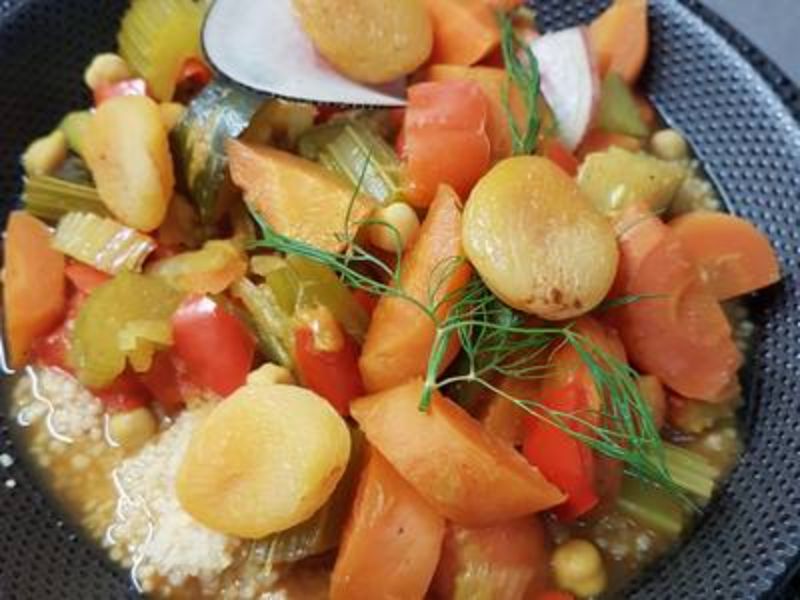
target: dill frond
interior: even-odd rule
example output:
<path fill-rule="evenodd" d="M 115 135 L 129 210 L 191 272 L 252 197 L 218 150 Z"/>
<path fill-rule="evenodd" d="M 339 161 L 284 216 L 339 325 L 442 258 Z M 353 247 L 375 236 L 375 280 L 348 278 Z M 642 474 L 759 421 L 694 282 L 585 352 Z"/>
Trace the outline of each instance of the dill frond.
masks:
<path fill-rule="evenodd" d="M 529 46 L 520 42 L 515 33 L 512 17 L 506 13 L 502 12 L 497 14 L 501 32 L 501 48 L 505 65 L 511 83 L 520 91 L 526 113 L 526 122 L 524 132 L 518 124 L 511 107 L 510 98 L 510 91 L 507 85 L 503 91 L 503 101 L 512 137 L 514 154 L 519 155 L 532 154 L 535 150 L 541 123 L 538 110 L 538 98 L 540 91 L 540 76 L 538 62 Z"/>

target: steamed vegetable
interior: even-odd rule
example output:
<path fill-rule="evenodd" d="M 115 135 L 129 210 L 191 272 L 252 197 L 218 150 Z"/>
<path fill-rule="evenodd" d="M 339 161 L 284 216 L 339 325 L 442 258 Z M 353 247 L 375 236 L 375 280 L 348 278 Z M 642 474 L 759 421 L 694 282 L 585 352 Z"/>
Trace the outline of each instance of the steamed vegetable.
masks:
<path fill-rule="evenodd" d="M 430 62 L 434 64 L 447 64 L 467 66 L 473 65 L 492 52 L 500 44 L 500 30 L 494 12 L 485 0 L 425 0 L 433 25 L 433 49 Z"/>
<path fill-rule="evenodd" d="M 258 543 L 266 546 L 269 562 L 274 564 L 293 563 L 331 551 L 339 546 L 348 515 L 353 503 L 359 478 L 363 470 L 367 449 L 363 434 L 357 429 L 351 430 L 351 449 L 346 470 L 326 503 L 310 518 L 289 529 L 277 533 Z"/>
<path fill-rule="evenodd" d="M 618 147 L 613 147 L 606 151 L 589 155 L 584 162 L 579 173 L 578 181 L 582 190 L 598 210 L 606 214 L 620 213 L 634 203 L 644 203 L 654 212 L 659 213 L 666 210 L 688 174 L 685 167 L 643 154 L 637 154 Z"/>
<path fill-rule="evenodd" d="M 434 65 L 425 73 L 429 81 L 473 81 L 479 85 L 488 103 L 486 130 L 491 146 L 492 163 L 508 157 L 514 152 L 509 118 L 504 99 L 507 93 L 511 109 L 519 127 L 523 126 L 525 118 L 525 110 L 519 90 L 512 82 L 507 72 L 503 69 L 483 66 L 467 67 L 456 65 Z"/>
<path fill-rule="evenodd" d="M 671 393 L 667 400 L 667 409 L 666 418 L 669 425 L 682 432 L 695 435 L 701 434 L 711 429 L 721 420 L 731 418 L 734 414 L 734 407 L 731 402 L 711 403 L 681 397 Z"/>
<path fill-rule="evenodd" d="M 413 487 L 398 474 L 388 461 L 375 448 L 370 448 L 366 465 L 361 476 L 351 514 L 344 532 L 332 575 L 330 594 L 331 600 L 349 600 L 353 598 L 424 598 L 436 569 L 445 530 L 445 522 Z"/>
<path fill-rule="evenodd" d="M 118 333 L 118 346 L 124 352 L 129 363 L 134 372 L 139 373 L 147 372 L 151 368 L 155 354 L 169 347 L 173 343 L 171 323 L 165 319 L 141 319 L 127 322 Z"/>
<path fill-rule="evenodd" d="M 780 268 L 777 257 L 767 237 L 748 221 L 731 215 L 711 212 L 691 212 L 670 222 L 670 228 L 680 241 L 681 246 L 699 268 L 705 281 L 716 298 L 721 301 L 743 295 L 771 285 L 780 280 Z"/>
<path fill-rule="evenodd" d="M 65 274 L 70 283 L 74 286 L 77 291 L 87 295 L 94 291 L 98 287 L 109 281 L 112 277 L 108 274 L 83 263 L 77 262 L 72 262 L 65 267 Z"/>
<path fill-rule="evenodd" d="M 58 129 L 49 134 L 31 142 L 21 157 L 21 162 L 27 176 L 45 176 L 51 174 L 59 168 L 67 158 L 69 150 L 66 137 L 62 131 Z"/>
<path fill-rule="evenodd" d="M 351 79 L 371 84 L 386 83 L 413 72 L 427 60 L 431 52 L 433 40 L 431 23 L 422 0 L 395 0 L 388 2 L 381 0 L 291 0 L 303 28 L 312 40 L 316 48 L 332 65 Z"/>
<path fill-rule="evenodd" d="M 349 415 L 349 405 L 352 400 L 364 394 L 364 387 L 358 365 L 359 347 L 351 337 L 342 331 L 328 310 L 321 307 L 313 311 L 307 311 L 301 325 L 295 329 L 295 358 L 300 379 L 309 388 L 328 400 L 341 415 Z"/>
<path fill-rule="evenodd" d="M 182 291 L 198 294 L 214 294 L 221 293 L 245 275 L 247 268 L 247 260 L 243 252 L 233 242 L 226 240 L 213 240 L 205 243 L 201 250 L 186 252 L 158 261 L 148 268 L 148 272 L 163 278 Z"/>
<path fill-rule="evenodd" d="M 294 364 L 293 355 L 293 344 L 294 344 L 291 315 L 281 307 L 272 289 L 267 285 L 258 286 L 246 278 L 242 278 L 232 286 L 231 290 L 234 297 L 241 301 L 246 311 L 257 338 L 260 350 L 265 357 L 287 368 L 292 368 Z"/>
<path fill-rule="evenodd" d="M 33 216 L 21 211 L 15 211 L 10 214 L 4 240 L 3 299 L 3 310 L 5 318 L 5 335 L 11 368 L 18 368 L 23 366 L 35 341 L 49 332 L 58 324 L 66 308 L 64 258 L 62 254 L 51 248 L 51 233 L 45 225 Z"/>
<path fill-rule="evenodd" d="M 480 529 L 470 529 L 454 525 L 449 526 L 445 537 L 440 560 L 432 587 L 440 597 L 455 600 L 489 599 L 520 600 L 531 598 L 533 593 L 545 587 L 549 576 L 550 549 L 547 532 L 537 516 L 528 516 Z"/>
<path fill-rule="evenodd" d="M 466 197 L 474 185 L 489 167 L 491 146 L 486 130 L 489 107 L 486 97 L 478 84 L 472 81 L 460 81 L 455 80 L 417 84 L 408 90 L 408 106 L 404 123 L 404 148 L 403 155 L 406 161 L 407 197 L 411 204 L 425 208 L 433 201 L 439 185 L 445 184 L 451 186 L 460 197 Z"/>
<path fill-rule="evenodd" d="M 592 129 L 587 134 L 581 144 L 576 150 L 576 155 L 582 163 L 591 155 L 595 153 L 603 153 L 613 147 L 617 147 L 628 151 L 632 153 L 638 153 L 643 147 L 642 141 L 634 137 L 616 133 L 612 133 L 599 129 Z"/>
<path fill-rule="evenodd" d="M 195 382 L 212 390 L 221 396 L 227 396 L 243 385 L 251 368 L 254 356 L 255 343 L 250 333 L 236 317 L 215 301 L 203 296 L 193 296 L 184 301 L 172 317 L 172 323 L 176 354 L 184 361 L 188 374 Z"/>
<path fill-rule="evenodd" d="M 592 44 L 597 57 L 598 68 L 603 76 L 610 72 L 618 73 L 630 85 L 634 84 L 638 78 L 646 60 L 649 46 L 648 7 L 648 0 L 615 0 L 610 7 L 592 23 L 590 29 Z"/>
<path fill-rule="evenodd" d="M 742 357 L 733 340 L 731 328 L 718 302 L 701 278 L 699 272 L 676 235 L 655 217 L 646 213 L 630 216 L 632 224 L 625 229 L 620 238 L 622 261 L 615 289 L 621 295 L 644 296 L 645 299 L 615 309 L 619 331 L 633 363 L 645 372 L 655 375 L 667 386 L 685 396 L 712 402 L 720 402 L 725 391 L 736 379 L 736 374 L 742 362 Z"/>
<path fill-rule="evenodd" d="M 615 72 L 610 72 L 605 78 L 603 83 L 598 118 L 598 125 L 606 131 L 642 138 L 649 135 L 649 129 L 642 119 L 641 113 L 632 92 L 620 75 Z"/>
<path fill-rule="evenodd" d="M 436 328 L 433 318 L 445 319 L 459 289 L 468 282 L 471 272 L 469 265 L 464 262 L 461 244 L 461 216 L 458 197 L 449 189 L 443 186 L 431 206 L 416 242 L 401 260 L 399 286 L 406 298 L 387 295 L 380 298 L 369 326 L 360 361 L 360 368 L 367 391 L 378 391 L 396 386 L 416 376 L 425 374 L 436 336 Z M 458 340 L 453 338 L 441 368 L 446 367 L 458 353 Z M 421 307 L 433 309 L 432 315 Z M 419 302 L 422 306 L 415 305 L 409 298 Z"/>
<path fill-rule="evenodd" d="M 539 157 L 517 157 L 500 162 L 478 184 L 473 191 L 464 213 L 463 234 L 465 252 L 489 288 L 509 306 L 552 320 L 564 319 L 589 312 L 604 299 L 613 281 L 617 269 L 618 252 L 613 230 L 607 220 L 594 210 L 572 179 L 550 161 Z"/>
<path fill-rule="evenodd" d="M 234 182 L 243 189 L 247 201 L 277 233 L 308 243 L 322 249 L 336 252 L 346 247 L 358 229 L 360 222 L 373 210 L 374 200 L 362 194 L 355 195 L 348 182 L 319 165 L 291 154 L 264 146 L 260 147 L 229 139 L 226 145 L 230 160 L 231 172 Z"/>
<path fill-rule="evenodd" d="M 147 232 L 154 230 L 163 222 L 174 187 L 173 165 L 165 128 L 162 123 L 157 104 L 147 97 L 128 96 L 115 98 L 103 103 L 96 111 L 88 127 L 84 144 L 84 156 L 94 178 L 101 198 L 111 212 L 124 224 L 136 229 Z"/>
<path fill-rule="evenodd" d="M 68 181 L 54 176 L 35 176 L 25 178 L 22 196 L 22 201 L 26 211 L 32 215 L 49 222 L 56 222 L 62 217 L 71 212 L 91 213 L 101 216 L 108 216 L 109 212 L 103 203 L 97 191 L 92 185 Z"/>
<path fill-rule="evenodd" d="M 178 498 L 183 508 L 198 521 L 213 530 L 249 539 L 257 539 L 302 523 L 323 506 L 335 489 L 347 466 L 351 444 L 350 435 L 345 423 L 326 401 L 310 391 L 290 385 L 268 384 L 253 381 L 216 406 L 204 421 L 197 425 L 178 473 L 176 484 Z"/>
<path fill-rule="evenodd" d="M 155 248 L 155 243 L 151 238 L 119 223 L 111 219 L 103 218 L 90 213 L 69 213 L 59 221 L 52 243 L 54 248 L 73 258 L 108 274 L 116 274 L 123 270 L 140 271 L 144 262 Z"/>
<path fill-rule="evenodd" d="M 248 127 L 263 101 L 259 96 L 222 82 L 211 82 L 189 105 L 173 134 L 178 177 L 186 187 L 193 202 L 199 210 L 201 219 L 204 223 L 216 223 L 237 195 L 230 179 L 225 143 L 230 138 L 238 138 Z"/>
<path fill-rule="evenodd" d="M 120 55 L 125 59 L 132 69 L 146 79 L 154 97 L 161 101 L 168 101 L 172 99 L 181 72 L 187 59 L 201 55 L 200 44 L 201 30 L 205 8 L 204 3 L 191 0 L 134 0 L 123 18 L 118 38 Z"/>
<path fill-rule="evenodd" d="M 637 385 L 642 398 L 646 401 L 651 413 L 653 422 L 657 429 L 661 429 L 665 422 L 667 411 L 667 396 L 663 385 L 658 378 L 651 375 L 642 375 L 637 380 Z"/>
<path fill-rule="evenodd" d="M 78 378 L 83 384 L 93 388 L 102 388 L 108 385 L 125 370 L 127 353 L 120 345 L 120 334 L 131 321 L 168 321 L 181 300 L 181 294 L 164 282 L 154 277 L 123 271 L 117 276 L 94 290 L 80 309 L 72 332 L 69 362 L 76 372 Z"/>
<path fill-rule="evenodd" d="M 459 524 L 472 527 L 482 527 L 550 508 L 564 501 L 564 496 L 533 467 L 529 466 L 515 450 L 486 433 L 472 417 L 450 400 L 435 392 L 429 412 L 421 412 L 418 407 L 423 389 L 423 381 L 418 378 L 398 387 L 359 399 L 351 405 L 351 413 L 370 441 L 440 514 Z"/>
<path fill-rule="evenodd" d="M 92 115 L 90 111 L 79 111 L 68 113 L 61 121 L 59 128 L 64 134 L 70 150 L 71 150 L 79 155 L 83 155 L 83 147 L 86 134 Z"/>
<path fill-rule="evenodd" d="M 558 126 L 558 135 L 570 151 L 574 150 L 584 137 L 594 119 L 600 98 L 600 84 L 593 60 L 592 50 L 586 28 L 576 27 L 538 37 L 531 42 L 530 47 L 536 57 L 541 77 L 541 86 L 542 92 L 553 112 Z"/>

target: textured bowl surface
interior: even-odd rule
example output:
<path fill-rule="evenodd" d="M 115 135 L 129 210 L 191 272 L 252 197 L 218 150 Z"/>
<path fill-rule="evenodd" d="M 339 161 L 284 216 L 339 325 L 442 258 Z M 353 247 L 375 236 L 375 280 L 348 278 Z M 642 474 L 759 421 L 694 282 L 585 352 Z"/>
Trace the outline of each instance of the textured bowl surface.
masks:
<path fill-rule="evenodd" d="M 772 238 L 780 254 L 785 275 L 784 284 L 754 301 L 758 337 L 745 376 L 747 399 L 744 417 L 747 451 L 724 490 L 694 534 L 677 553 L 648 571 L 629 594 L 630 598 L 676 600 L 701 598 L 750 599 L 778 595 L 778 587 L 792 571 L 800 550 L 800 290 L 798 285 L 800 242 L 800 96 L 780 72 L 742 38 L 693 0 L 652 0 L 652 51 L 644 87 L 670 123 L 685 131 L 731 211 L 753 220 Z M 29 140 L 54 128 L 63 112 L 88 106 L 89 98 L 81 83 L 81 71 L 95 53 L 113 47 L 116 27 L 127 0 L 0 0 L 0 178 L 2 220 L 19 196 L 20 176 L 17 157 Z M 0 411 L 0 453 L 14 457 L 14 465 L 0 468 L 0 597 L 29 600 L 137 598 L 126 574 L 112 568 L 99 550 L 86 543 L 39 489 L 11 441 L 5 411 Z M 541 28 L 550 29 L 582 22 L 599 12 L 606 2 L 579 0 L 536 0 Z"/>

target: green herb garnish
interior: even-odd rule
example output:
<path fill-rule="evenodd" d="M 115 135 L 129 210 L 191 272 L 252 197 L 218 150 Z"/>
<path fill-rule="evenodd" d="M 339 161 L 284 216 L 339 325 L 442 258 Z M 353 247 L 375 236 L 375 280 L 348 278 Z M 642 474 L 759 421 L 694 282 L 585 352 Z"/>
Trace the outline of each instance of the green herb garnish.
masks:
<path fill-rule="evenodd" d="M 512 136 L 513 147 L 515 155 L 523 155 L 532 154 L 536 148 L 540 125 L 540 119 L 538 109 L 538 98 L 540 91 L 540 78 L 538 62 L 529 46 L 520 42 L 515 33 L 512 18 L 508 13 L 497 13 L 501 31 L 501 47 L 506 69 L 509 75 L 510 83 L 518 88 L 522 97 L 527 116 L 526 126 L 524 131 L 519 127 L 513 113 L 510 102 L 510 91 L 507 85 L 503 91 L 503 100 Z"/>

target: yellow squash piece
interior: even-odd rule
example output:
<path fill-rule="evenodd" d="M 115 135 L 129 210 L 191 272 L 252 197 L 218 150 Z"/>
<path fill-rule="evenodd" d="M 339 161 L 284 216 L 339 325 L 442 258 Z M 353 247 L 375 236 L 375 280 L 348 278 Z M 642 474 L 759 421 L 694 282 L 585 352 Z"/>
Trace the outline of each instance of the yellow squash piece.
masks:
<path fill-rule="evenodd" d="M 322 166 L 294 155 L 264 146 L 257 146 L 234 140 L 228 140 L 227 147 L 233 181 L 244 191 L 245 199 L 277 233 L 309 244 L 325 251 L 340 252 L 354 236 L 360 224 L 374 208 L 375 200 L 362 194 L 355 194 L 351 184 Z"/>
<path fill-rule="evenodd" d="M 347 425 L 326 400 L 308 390 L 294 386 L 265 383 L 257 378 L 252 380 L 218 405 L 194 433 L 178 474 L 177 487 L 178 498 L 184 509 L 202 524 L 214 530 L 248 539 L 258 539 L 294 526 L 308 519 L 328 500 L 346 469 L 351 449 L 351 439 Z"/>
<path fill-rule="evenodd" d="M 156 229 L 164 220 L 174 187 L 173 161 L 170 152 L 167 132 L 162 122 L 159 107 L 152 99 L 140 96 L 124 96 L 107 100 L 98 107 L 87 128 L 83 149 L 84 157 L 91 171 L 101 198 L 113 215 L 125 225 L 146 232 Z"/>

